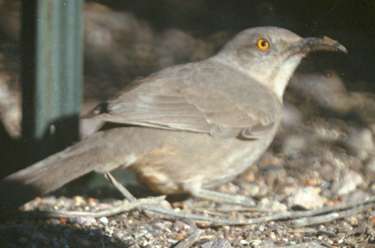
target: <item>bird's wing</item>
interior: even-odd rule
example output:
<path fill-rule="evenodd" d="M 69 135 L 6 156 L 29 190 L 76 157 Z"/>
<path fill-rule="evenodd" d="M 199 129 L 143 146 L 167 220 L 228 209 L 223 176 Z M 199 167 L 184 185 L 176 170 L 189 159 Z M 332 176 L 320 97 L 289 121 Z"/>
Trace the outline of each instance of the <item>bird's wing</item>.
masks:
<path fill-rule="evenodd" d="M 143 80 L 138 86 L 124 93 L 117 98 L 100 105 L 96 109 L 97 114 L 105 121 L 124 124 L 173 130 L 205 133 L 216 136 L 227 137 L 239 136 L 245 139 L 255 139 L 262 133 L 273 127 L 275 120 L 269 118 L 269 113 L 264 113 L 261 108 L 257 107 L 258 102 L 253 106 L 247 106 L 231 92 L 236 87 L 234 84 L 230 91 L 223 90 L 217 82 L 223 79 L 218 75 L 207 82 L 200 80 L 201 71 L 196 71 L 194 74 L 182 73 L 177 77 L 159 76 L 161 75 L 152 76 Z M 173 70 L 169 73 L 173 75 Z M 206 75 L 201 78 L 207 78 Z"/>

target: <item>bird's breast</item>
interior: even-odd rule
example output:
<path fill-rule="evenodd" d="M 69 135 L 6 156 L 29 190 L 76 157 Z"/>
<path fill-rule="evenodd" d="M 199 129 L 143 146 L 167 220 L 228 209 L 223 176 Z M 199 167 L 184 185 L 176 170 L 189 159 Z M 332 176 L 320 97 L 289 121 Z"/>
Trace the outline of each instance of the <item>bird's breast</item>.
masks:
<path fill-rule="evenodd" d="M 273 134 L 271 133 L 257 140 L 240 140 L 236 138 L 215 138 L 208 135 L 178 132 L 166 132 L 166 137 L 162 145 L 141 156 L 131 168 L 136 172 L 141 181 L 153 190 L 165 194 L 180 193 L 184 191 L 184 185 L 189 184 L 201 185 L 205 187 L 212 187 L 220 184 L 229 181 L 252 165 L 262 154 L 267 148 L 273 139 Z"/>

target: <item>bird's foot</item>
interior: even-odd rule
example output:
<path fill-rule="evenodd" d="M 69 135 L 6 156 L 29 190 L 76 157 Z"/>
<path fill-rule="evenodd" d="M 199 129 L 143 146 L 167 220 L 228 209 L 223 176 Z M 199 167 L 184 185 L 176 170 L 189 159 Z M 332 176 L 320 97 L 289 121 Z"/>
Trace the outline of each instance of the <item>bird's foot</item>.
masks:
<path fill-rule="evenodd" d="M 195 221 L 223 225 L 236 225 L 244 223 L 238 220 L 230 220 L 226 218 L 220 218 L 197 214 L 180 211 L 176 211 L 173 209 L 164 207 L 160 207 L 160 204 L 156 205 L 155 204 L 149 205 L 151 204 L 146 204 L 142 205 L 140 204 L 137 208 L 146 212 L 151 212 L 167 216 L 174 219 Z M 106 173 L 105 176 L 111 183 L 114 187 L 118 189 L 123 196 L 130 202 L 134 202 L 144 200 L 142 199 L 137 199 L 120 183 L 109 173 Z M 241 201 L 240 202 L 247 203 L 249 202 Z M 217 194 L 221 196 L 221 192 Z M 214 192 L 212 193 L 218 193 Z"/>

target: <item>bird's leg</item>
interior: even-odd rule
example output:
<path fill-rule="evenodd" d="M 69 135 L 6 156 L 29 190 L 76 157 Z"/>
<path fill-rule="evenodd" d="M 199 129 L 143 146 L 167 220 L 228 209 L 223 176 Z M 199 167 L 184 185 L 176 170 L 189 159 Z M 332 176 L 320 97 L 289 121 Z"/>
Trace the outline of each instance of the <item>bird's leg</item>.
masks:
<path fill-rule="evenodd" d="M 107 172 L 106 174 L 105 172 L 105 177 L 118 191 L 130 202 L 134 202 L 138 200 L 138 199 L 133 196 L 121 183 L 117 181 L 113 175 L 109 172 Z M 156 206 L 144 205 L 145 206 L 140 206 L 140 209 L 148 210 L 159 209 L 163 209 L 163 212 L 168 211 L 175 212 L 172 210 L 161 208 Z M 155 211 L 158 212 L 160 211 Z"/>
<path fill-rule="evenodd" d="M 177 212 L 172 209 L 161 207 L 154 205 L 144 204 L 146 205 L 140 205 L 138 209 L 149 211 L 167 216 L 176 219 L 184 219 L 196 221 L 200 221 L 212 223 L 217 223 L 226 225 L 237 224 L 240 222 L 238 221 L 233 221 L 226 219 L 216 218 L 204 215 L 189 213 L 185 213 L 181 211 Z M 131 202 L 137 201 L 137 199 L 120 183 L 108 172 L 105 175 L 112 185 L 120 191 L 123 196 Z"/>
<path fill-rule="evenodd" d="M 252 207 L 256 205 L 253 199 L 249 197 L 247 197 L 240 195 L 233 195 L 228 193 L 224 193 L 211 190 L 204 189 L 199 187 L 191 187 L 193 188 L 188 188 L 188 190 L 192 196 L 220 203 L 225 203 L 244 206 L 248 207 Z"/>
<path fill-rule="evenodd" d="M 255 202 L 252 198 L 239 195 L 233 195 L 226 193 L 219 192 L 211 190 L 204 189 L 199 187 L 187 187 L 188 190 L 194 197 L 210 200 L 215 202 L 232 204 L 245 206 L 247 207 L 251 207 L 255 206 Z M 120 183 L 119 183 L 109 172 L 105 174 L 106 179 L 109 180 L 114 187 L 119 190 L 122 195 L 130 202 L 136 201 L 137 199 Z M 163 212 L 168 211 L 168 209 L 163 209 Z M 175 213 L 172 209 L 171 212 Z M 152 210 L 151 208 L 147 210 Z M 156 208 L 160 209 L 159 207 Z"/>
<path fill-rule="evenodd" d="M 136 201 L 137 200 L 123 185 L 116 180 L 112 174 L 108 172 L 108 173 L 105 174 L 105 178 L 117 189 L 118 189 L 123 196 L 130 202 Z"/>

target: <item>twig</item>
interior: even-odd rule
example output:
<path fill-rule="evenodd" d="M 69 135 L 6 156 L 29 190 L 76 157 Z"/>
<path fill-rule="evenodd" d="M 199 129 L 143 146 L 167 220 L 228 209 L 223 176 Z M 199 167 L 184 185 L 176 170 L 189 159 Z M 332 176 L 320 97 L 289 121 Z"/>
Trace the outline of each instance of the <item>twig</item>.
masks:
<path fill-rule="evenodd" d="M 325 223 L 342 218 L 345 218 L 361 212 L 374 206 L 374 197 L 364 201 L 356 203 L 343 204 L 339 206 L 331 207 L 326 207 L 321 209 L 306 211 L 301 211 L 285 212 L 256 218 L 240 220 L 232 220 L 225 218 L 217 218 L 204 215 L 182 212 L 178 212 L 173 209 L 168 209 L 156 206 L 155 204 L 160 205 L 161 202 L 165 200 L 165 196 L 153 197 L 138 199 L 132 202 L 125 201 L 118 206 L 105 210 L 93 213 L 89 212 L 73 211 L 45 211 L 39 212 L 42 216 L 49 217 L 61 217 L 72 218 L 81 216 L 82 217 L 88 216 L 97 218 L 106 216 L 111 216 L 137 208 L 141 210 L 149 211 L 160 214 L 179 219 L 207 223 L 212 226 L 231 225 L 245 225 L 258 224 L 273 221 L 291 220 L 291 223 L 296 227 L 300 227 Z"/>
<path fill-rule="evenodd" d="M 175 210 L 171 209 L 160 208 L 155 206 L 144 206 L 143 209 L 146 210 L 165 215 L 171 217 L 179 219 L 187 219 L 198 222 L 204 222 L 209 223 L 213 225 L 242 225 L 246 224 L 246 222 L 238 220 L 230 220 L 226 218 L 219 218 L 213 217 L 197 214 L 182 212 L 176 212 Z"/>
<path fill-rule="evenodd" d="M 370 197 L 370 198 L 361 202 L 341 204 L 341 205 L 330 207 L 326 207 L 314 210 L 304 211 L 292 211 L 270 215 L 252 219 L 249 219 L 245 221 L 240 221 L 237 225 L 252 224 L 257 224 L 271 221 L 288 220 L 298 219 L 302 218 L 313 217 L 319 219 L 316 217 L 321 217 L 326 216 L 332 213 L 338 214 L 335 219 L 347 217 L 355 214 L 369 208 L 373 207 L 375 204 L 375 197 Z M 331 215 L 331 217 L 327 218 L 327 222 L 331 218 L 335 215 Z M 342 214 L 337 213 L 341 211 L 346 211 Z"/>
<path fill-rule="evenodd" d="M 157 197 L 152 197 L 141 199 L 134 201 L 130 202 L 126 200 L 122 201 L 117 207 L 117 205 L 109 208 L 110 209 L 101 210 L 96 212 L 76 211 L 41 211 L 37 214 L 43 215 L 47 217 L 52 217 L 56 218 L 61 217 L 67 218 L 84 217 L 92 217 L 96 218 L 105 217 L 116 215 L 120 213 L 132 210 L 144 205 L 151 204 L 159 204 L 165 200 L 165 196 L 161 196 Z"/>
<path fill-rule="evenodd" d="M 364 205 L 375 204 L 375 197 L 369 197 L 368 199 L 358 202 L 348 203 L 344 203 L 336 206 L 319 208 L 319 209 L 307 211 L 298 211 L 302 213 L 297 217 L 306 217 L 310 216 L 321 215 L 325 213 L 336 212 L 354 208 L 359 207 Z"/>
<path fill-rule="evenodd" d="M 193 208 L 192 210 L 202 213 L 206 213 L 210 215 L 215 216 L 223 217 L 228 216 L 228 214 L 224 212 L 220 212 L 220 210 L 211 209 L 197 208 Z M 232 210 L 232 214 L 234 212 L 238 212 L 235 210 L 233 212 Z"/>
<path fill-rule="evenodd" d="M 295 220 L 294 219 L 291 223 L 296 227 L 302 227 L 307 226 L 316 225 L 333 221 L 338 219 L 345 218 L 349 217 L 366 210 L 371 206 L 368 205 L 364 205 L 352 209 L 346 210 L 339 212 L 335 212 L 319 216 L 315 216 L 306 218 L 302 218 Z"/>
<path fill-rule="evenodd" d="M 225 206 L 220 208 L 215 209 L 215 211 L 223 213 L 234 212 L 249 212 L 266 213 L 273 213 L 277 212 L 277 211 L 269 209 L 260 208 L 254 207 L 239 207 L 233 208 L 233 206 L 229 207 Z"/>

